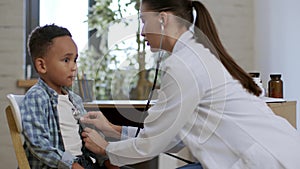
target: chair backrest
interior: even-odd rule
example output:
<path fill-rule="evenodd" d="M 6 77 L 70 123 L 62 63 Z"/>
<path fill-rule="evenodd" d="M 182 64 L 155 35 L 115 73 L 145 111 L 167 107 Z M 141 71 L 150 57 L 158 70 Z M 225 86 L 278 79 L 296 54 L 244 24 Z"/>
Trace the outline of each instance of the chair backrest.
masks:
<path fill-rule="evenodd" d="M 22 133 L 21 113 L 20 112 L 19 105 L 23 99 L 25 95 L 18 95 L 8 94 L 7 97 L 10 103 L 10 104 L 6 109 L 6 115 L 12 140 L 14 148 L 18 163 L 19 169 L 30 169 L 29 163 L 24 150 L 23 146 L 23 142 L 21 136 L 22 136 L 21 131 Z"/>
<path fill-rule="evenodd" d="M 7 97 L 10 103 L 11 109 L 12 107 L 12 112 L 15 120 L 18 132 L 21 133 L 22 131 L 21 112 L 20 114 L 20 111 L 19 106 L 24 97 L 24 95 L 20 95 L 8 94 Z"/>

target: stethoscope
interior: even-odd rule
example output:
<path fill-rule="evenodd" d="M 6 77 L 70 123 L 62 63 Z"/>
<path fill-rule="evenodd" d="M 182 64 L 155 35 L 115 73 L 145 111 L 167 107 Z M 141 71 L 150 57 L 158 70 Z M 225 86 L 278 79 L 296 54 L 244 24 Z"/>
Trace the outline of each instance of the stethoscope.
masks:
<path fill-rule="evenodd" d="M 163 54 L 162 47 L 162 43 L 164 35 L 164 23 L 163 19 L 160 20 L 161 28 L 161 35 L 160 40 L 159 51 L 158 58 L 156 62 L 156 66 L 155 75 L 152 87 L 148 97 L 146 105 L 143 111 L 143 114 L 140 120 L 139 121 L 138 128 L 136 132 L 135 137 L 137 137 L 139 133 L 141 128 L 142 123 L 141 121 L 145 118 L 143 118 L 147 111 L 148 111 L 150 104 L 151 101 L 153 96 L 154 91 L 156 86 L 158 74 L 160 66 L 160 63 L 162 59 Z"/>
<path fill-rule="evenodd" d="M 137 131 L 136 132 L 135 137 L 137 137 L 141 129 L 142 122 L 141 121 L 145 118 L 143 118 L 147 111 L 148 111 L 153 95 L 156 85 L 159 69 L 160 65 L 163 55 L 162 47 L 162 43 L 164 35 L 164 23 L 163 19 L 160 20 L 161 28 L 161 35 L 160 40 L 159 51 L 158 58 L 156 64 L 156 68 L 155 75 L 152 87 L 148 97 L 147 103 L 143 111 L 143 114 L 139 122 Z M 171 156 L 187 163 L 188 164 L 193 164 L 193 162 L 182 158 L 178 156 L 168 153 L 165 152 L 165 154 Z"/>

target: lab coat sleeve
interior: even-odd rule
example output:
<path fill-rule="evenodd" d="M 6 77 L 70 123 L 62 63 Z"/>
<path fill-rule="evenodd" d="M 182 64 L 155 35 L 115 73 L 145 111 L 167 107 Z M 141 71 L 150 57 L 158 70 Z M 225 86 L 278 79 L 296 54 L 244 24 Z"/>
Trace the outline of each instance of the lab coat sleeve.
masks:
<path fill-rule="evenodd" d="M 184 143 L 182 141 L 178 142 L 177 140 L 173 140 L 169 145 L 169 147 L 168 145 L 165 152 L 172 153 L 177 153 L 185 147 Z M 176 141 L 175 143 L 173 142 Z M 175 146 L 173 145 L 176 144 Z"/>
<path fill-rule="evenodd" d="M 158 92 L 158 100 L 156 104 L 149 109 L 148 113 L 149 113 L 144 122 L 144 127 L 139 134 L 137 138 L 132 138 L 116 142 L 110 142 L 106 149 L 106 152 L 112 164 L 120 166 L 137 163 L 148 160 L 158 155 L 162 152 L 172 147 L 171 142 L 176 137 L 191 115 L 198 104 L 204 89 L 199 85 L 199 78 L 190 67 L 179 57 L 175 59 L 172 59 L 169 64 L 165 69 L 165 72 L 162 78 L 161 88 Z M 174 142 L 174 146 L 180 142 Z"/>
<path fill-rule="evenodd" d="M 121 140 L 124 140 L 135 137 L 135 134 L 137 130 L 137 127 L 126 126 L 122 126 Z"/>
<path fill-rule="evenodd" d="M 167 152 L 172 153 L 176 153 L 180 151 L 184 146 L 185 148 L 185 146 L 181 140 L 180 140 L 179 136 L 176 136 L 172 141 L 167 148 L 166 147 Z M 137 127 L 126 126 L 122 126 L 121 140 L 125 140 L 130 138 L 134 138 L 137 131 Z M 174 144 L 176 144 L 175 148 L 174 145 Z"/>

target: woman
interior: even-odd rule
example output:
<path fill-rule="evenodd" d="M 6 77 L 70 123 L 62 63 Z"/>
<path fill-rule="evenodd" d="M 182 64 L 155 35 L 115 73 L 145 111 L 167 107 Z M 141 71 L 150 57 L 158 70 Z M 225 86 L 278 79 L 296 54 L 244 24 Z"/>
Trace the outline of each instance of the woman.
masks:
<path fill-rule="evenodd" d="M 134 137 L 137 128 L 116 126 L 107 121 L 102 114 L 93 112 L 89 113 L 89 118 L 83 118 L 82 122 L 94 124 L 106 134 L 115 137 L 121 137 L 121 133 L 129 137 L 117 142 L 107 142 L 94 130 L 86 128 L 83 136 L 87 147 L 97 154 L 108 155 L 112 164 L 119 166 L 136 163 L 148 160 L 172 148 L 182 142 L 190 151 L 193 156 L 201 164 L 195 164 L 199 167 L 216 169 L 223 168 L 262 168 L 266 169 L 287 168 L 299 168 L 300 162 L 297 157 L 300 153 L 300 137 L 296 130 L 284 119 L 275 115 L 271 110 L 258 96 L 261 92 L 251 79 L 233 60 L 224 49 L 219 39 L 215 28 L 207 10 L 199 1 L 177 0 L 162 1 L 158 0 L 143 0 L 141 6 L 141 19 L 144 24 L 142 33 L 153 51 L 160 49 L 170 52 L 171 56 L 166 59 L 162 68 L 164 72 L 161 81 L 161 87 L 158 93 L 157 103 L 148 110 L 149 115 L 145 118 L 144 127 L 136 137 Z M 193 7 L 196 11 L 195 24 L 193 16 Z M 201 35 L 201 30 L 207 36 L 208 40 Z M 194 27 L 194 31 L 190 31 L 191 26 Z M 215 46 L 215 50 L 209 46 Z"/>

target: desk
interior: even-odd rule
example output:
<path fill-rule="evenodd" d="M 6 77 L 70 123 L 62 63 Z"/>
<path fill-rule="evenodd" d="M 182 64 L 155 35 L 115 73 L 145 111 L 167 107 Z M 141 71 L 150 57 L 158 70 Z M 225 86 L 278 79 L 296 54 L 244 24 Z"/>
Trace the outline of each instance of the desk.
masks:
<path fill-rule="evenodd" d="M 284 118 L 295 128 L 296 128 L 296 101 L 287 101 L 287 102 L 269 103 L 267 103 L 268 105 L 276 115 L 280 116 Z"/>
<path fill-rule="evenodd" d="M 84 102 L 84 106 L 87 111 L 96 111 L 100 110 L 106 117 L 108 120 L 117 125 L 133 126 L 137 127 L 138 126 L 143 127 L 142 124 L 146 115 L 144 111 L 145 105 L 146 107 L 147 100 L 95 100 L 97 101 L 88 102 Z M 155 101 L 151 101 L 149 105 L 153 105 Z"/>
<path fill-rule="evenodd" d="M 84 102 L 84 107 L 89 109 L 98 108 L 128 108 L 143 109 L 145 108 L 147 101 L 148 100 L 95 100 L 91 102 Z M 156 102 L 151 100 L 150 105 L 152 105 Z"/>
<path fill-rule="evenodd" d="M 100 110 L 110 119 L 120 125 L 124 125 L 124 121 L 127 125 L 128 122 L 131 126 L 137 126 L 137 123 L 142 122 L 141 117 L 143 121 L 145 115 L 143 111 L 146 105 L 147 101 L 145 100 L 99 100 L 91 102 L 86 102 L 84 103 L 84 107 L 88 110 Z M 296 128 L 296 101 L 288 101 L 284 102 L 280 102 L 268 103 L 267 104 L 272 110 L 275 114 L 285 118 L 286 119 Z M 151 100 L 150 105 L 150 106 L 154 104 L 156 102 Z M 118 115 L 122 115 L 122 120 L 116 119 L 120 116 Z M 123 119 L 125 116 L 127 119 Z M 141 116 L 144 115 L 143 117 Z"/>

